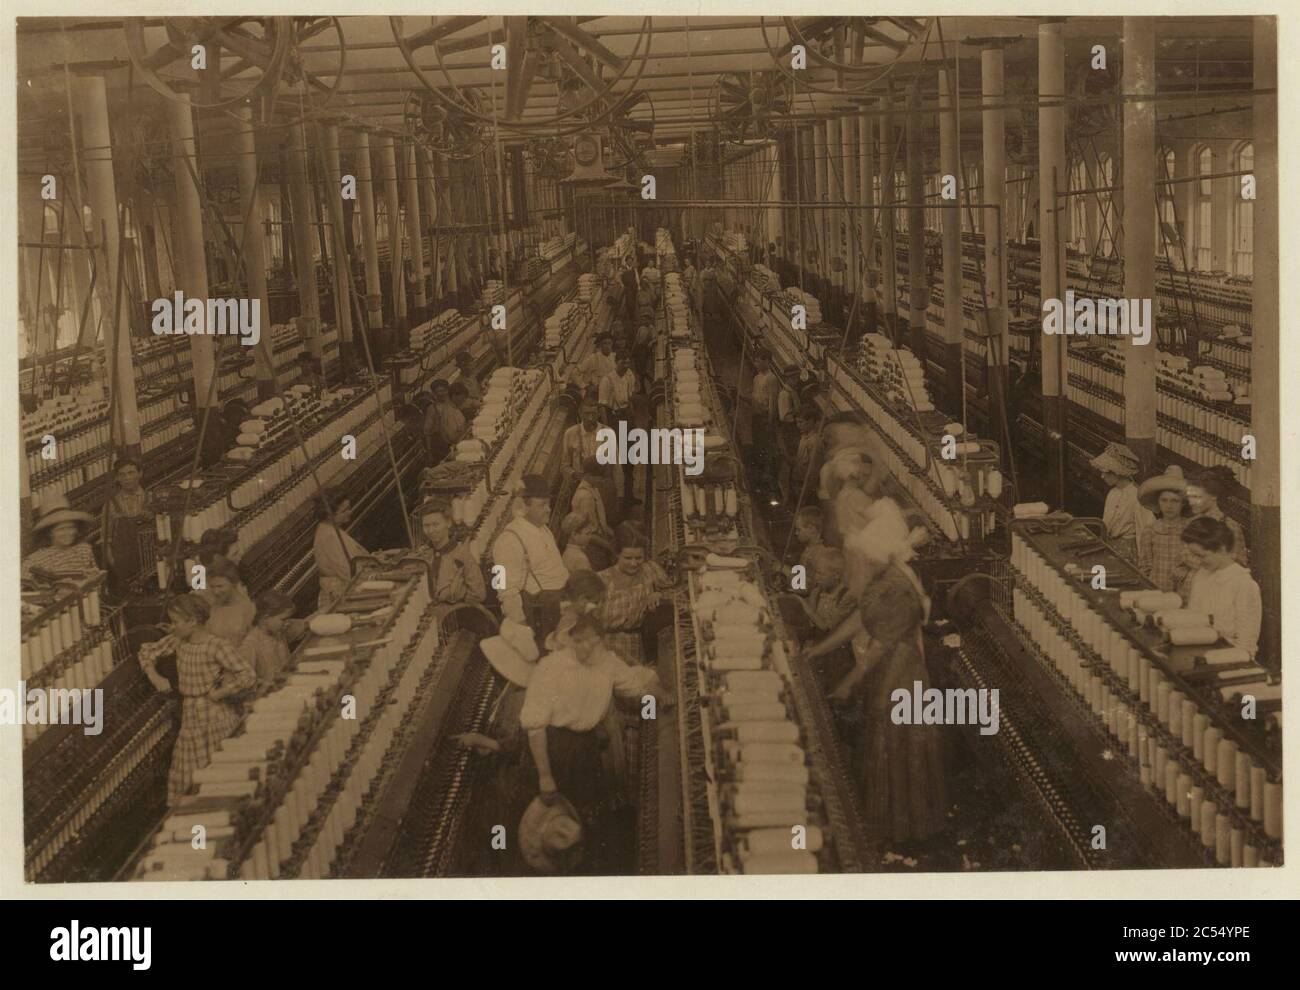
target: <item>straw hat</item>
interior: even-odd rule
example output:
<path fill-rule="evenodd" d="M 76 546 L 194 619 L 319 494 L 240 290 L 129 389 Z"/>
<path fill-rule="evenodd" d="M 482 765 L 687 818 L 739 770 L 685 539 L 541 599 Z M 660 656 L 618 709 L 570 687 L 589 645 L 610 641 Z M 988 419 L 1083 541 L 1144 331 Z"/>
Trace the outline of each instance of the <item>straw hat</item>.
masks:
<path fill-rule="evenodd" d="M 40 515 L 33 527 L 33 533 L 64 523 L 73 522 L 88 524 L 94 522 L 94 517 L 87 513 L 71 509 L 69 502 L 63 495 L 51 494 L 43 497 L 39 509 Z"/>
<path fill-rule="evenodd" d="M 519 824 L 519 842 L 523 859 L 538 873 L 553 874 L 564 872 L 575 867 L 582 856 L 583 828 L 578 814 L 570 802 L 562 796 L 549 805 L 539 795 L 530 803 Z"/>
<path fill-rule="evenodd" d="M 1141 466 L 1139 459 L 1128 447 L 1121 443 L 1110 442 L 1102 453 L 1093 458 L 1089 463 L 1099 471 L 1112 473 L 1122 477 L 1131 478 L 1137 474 Z"/>
<path fill-rule="evenodd" d="M 482 641 L 480 647 L 494 669 L 513 684 L 525 688 L 530 680 L 540 654 L 532 629 L 507 618 L 502 621 L 499 634 Z"/>
<path fill-rule="evenodd" d="M 1147 479 L 1139 487 L 1138 497 L 1141 504 L 1154 512 L 1158 511 L 1158 500 L 1161 493 L 1168 491 L 1174 491 L 1181 495 L 1185 494 L 1187 485 L 1181 468 L 1176 465 L 1172 465 L 1166 469 L 1164 474 Z"/>

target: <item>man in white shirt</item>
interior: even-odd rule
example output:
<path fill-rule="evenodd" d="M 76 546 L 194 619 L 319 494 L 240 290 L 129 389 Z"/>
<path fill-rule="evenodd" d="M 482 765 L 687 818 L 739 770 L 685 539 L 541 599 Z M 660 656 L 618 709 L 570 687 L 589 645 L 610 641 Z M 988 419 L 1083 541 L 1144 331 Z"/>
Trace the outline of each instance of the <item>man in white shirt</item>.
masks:
<path fill-rule="evenodd" d="M 577 373 L 577 379 L 585 394 L 594 396 L 598 393 L 599 384 L 604 377 L 615 370 L 615 358 L 613 352 L 613 336 L 604 332 L 596 337 L 597 349 L 580 363 Z"/>
<path fill-rule="evenodd" d="M 519 715 L 520 726 L 527 735 L 531 768 L 536 774 L 536 784 L 543 801 L 554 802 L 559 794 L 571 801 L 588 827 L 596 825 L 611 782 L 607 780 L 601 766 L 601 743 L 597 730 L 604 720 L 614 696 L 639 700 L 644 694 L 654 695 L 661 707 L 673 703 L 652 667 L 629 667 L 605 647 L 600 626 L 589 614 L 582 614 L 569 631 L 569 646 L 542 657 L 530 678 Z"/>
<path fill-rule="evenodd" d="M 584 475 L 586 462 L 595 457 L 599 442 L 598 435 L 601 425 L 599 406 L 594 399 L 584 398 L 579 407 L 580 422 L 565 430 L 562 443 L 562 470 L 566 479 L 581 479 Z M 612 465 L 600 465 L 601 471 L 599 479 L 592 482 L 601 495 L 602 501 L 607 517 L 615 519 L 618 505 L 617 475 Z"/>
<path fill-rule="evenodd" d="M 542 642 L 558 623 L 560 611 L 560 595 L 569 575 L 554 537 L 549 528 L 552 494 L 542 475 L 524 475 L 515 516 L 497 538 L 492 548 L 494 564 L 503 568 L 504 588 L 499 590 L 503 616 L 532 628 L 538 642 Z"/>
<path fill-rule="evenodd" d="M 616 431 L 620 421 L 627 421 L 629 430 L 635 425 L 633 421 L 632 397 L 638 390 L 638 383 L 635 374 L 631 371 L 627 355 L 621 353 L 615 356 L 615 370 L 602 378 L 598 392 L 599 401 L 604 412 L 605 420 Z M 634 500 L 634 465 L 625 461 L 622 470 L 622 489 L 620 493 L 623 501 L 628 504 Z"/>
<path fill-rule="evenodd" d="M 615 426 L 620 419 L 629 419 L 631 412 L 630 405 L 632 396 L 638 389 L 637 377 L 631 370 L 628 355 L 619 352 L 615 357 L 615 365 L 613 370 L 603 376 L 598 385 L 598 403 L 605 408 L 607 422 Z"/>

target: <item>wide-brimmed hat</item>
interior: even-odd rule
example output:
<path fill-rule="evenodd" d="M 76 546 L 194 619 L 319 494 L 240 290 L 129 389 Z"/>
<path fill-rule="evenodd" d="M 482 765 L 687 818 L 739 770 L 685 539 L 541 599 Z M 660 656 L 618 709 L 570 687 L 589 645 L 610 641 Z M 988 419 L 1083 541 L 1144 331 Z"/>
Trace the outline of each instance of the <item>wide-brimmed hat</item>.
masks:
<path fill-rule="evenodd" d="M 73 522 L 88 524 L 94 522 L 94 517 L 90 514 L 72 509 L 67 499 L 62 495 L 51 494 L 43 496 L 38 510 L 39 516 L 33 527 L 33 532 L 38 531 L 64 523 Z"/>
<path fill-rule="evenodd" d="M 1181 468 L 1176 465 L 1172 465 L 1165 469 L 1164 474 L 1150 478 L 1140 484 L 1138 495 L 1139 501 L 1150 510 L 1157 511 L 1159 495 L 1167 491 L 1174 491 L 1181 495 L 1185 495 L 1187 484 Z"/>
<path fill-rule="evenodd" d="M 504 618 L 498 635 L 481 641 L 480 648 L 494 669 L 513 684 L 522 687 L 527 687 L 540 654 L 531 628 Z"/>
<path fill-rule="evenodd" d="M 569 801 L 562 796 L 558 796 L 549 804 L 538 795 L 528 806 L 519 824 L 519 844 L 524 861 L 539 873 L 554 874 L 572 869 L 581 859 L 584 830 L 577 812 Z"/>
<path fill-rule="evenodd" d="M 1102 453 L 1091 459 L 1089 463 L 1099 471 L 1112 473 L 1122 477 L 1134 477 L 1141 468 L 1141 464 L 1137 456 L 1124 444 L 1116 442 L 1110 442 Z"/>

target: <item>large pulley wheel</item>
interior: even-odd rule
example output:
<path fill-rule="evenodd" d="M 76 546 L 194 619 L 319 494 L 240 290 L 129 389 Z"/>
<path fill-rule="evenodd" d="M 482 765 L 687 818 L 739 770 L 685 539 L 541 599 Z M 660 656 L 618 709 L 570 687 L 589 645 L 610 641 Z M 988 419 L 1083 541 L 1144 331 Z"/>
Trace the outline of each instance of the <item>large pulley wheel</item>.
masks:
<path fill-rule="evenodd" d="M 409 91 L 404 99 L 402 112 L 406 134 L 430 150 L 446 158 L 460 160 L 477 157 L 483 150 L 490 136 L 490 129 L 467 111 L 481 109 L 485 102 L 480 90 L 473 87 L 464 87 L 454 95 L 455 107 L 450 108 L 420 91 Z"/>
<path fill-rule="evenodd" d="M 605 102 L 616 103 L 613 92 L 639 58 L 640 64 L 633 85 L 645 70 L 649 55 L 651 18 L 645 16 L 632 53 L 626 57 L 617 55 L 579 25 L 581 18 L 512 16 L 503 17 L 501 28 L 470 34 L 464 33 L 489 19 L 485 16 L 470 15 L 431 19 L 429 26 L 409 34 L 403 16 L 389 17 L 396 46 L 421 84 L 450 111 L 458 108 L 455 97 L 459 90 L 443 60 L 446 55 L 504 45 L 506 58 L 503 105 L 499 114 L 472 112 L 480 121 L 514 131 L 553 130 L 557 124 L 571 121 Z M 561 105 L 558 113 L 521 120 L 533 84 L 540 78 L 561 84 L 572 78 L 590 95 Z M 444 82 L 437 84 L 419 64 L 415 53 L 431 47 Z M 578 122 L 568 134 L 587 128 L 591 122 Z M 603 79 L 601 69 L 613 74 Z"/>
<path fill-rule="evenodd" d="M 283 73 L 294 40 L 292 17 L 251 18 L 229 17 L 167 18 L 163 26 L 167 39 L 161 46 L 150 48 L 145 19 L 134 16 L 123 21 L 127 50 L 134 66 L 151 88 L 171 101 L 187 100 L 197 110 L 217 110 L 233 108 L 260 96 L 273 94 Z"/>
<path fill-rule="evenodd" d="M 782 63 L 796 44 L 803 46 L 810 64 L 834 72 L 839 90 L 843 92 L 862 92 L 878 81 L 899 62 L 912 46 L 928 36 L 933 19 L 901 17 L 849 17 L 816 16 L 803 18 L 782 17 L 789 39 L 780 50 L 773 49 L 767 39 L 765 18 L 760 17 L 760 24 L 770 55 L 784 74 L 788 71 Z M 809 89 L 820 92 L 815 85 L 807 84 Z"/>
<path fill-rule="evenodd" d="M 738 143 L 752 139 L 770 138 L 791 112 L 793 100 L 789 80 L 777 71 L 728 71 L 719 75 L 710 98 L 710 115 L 720 139 L 725 142 Z"/>

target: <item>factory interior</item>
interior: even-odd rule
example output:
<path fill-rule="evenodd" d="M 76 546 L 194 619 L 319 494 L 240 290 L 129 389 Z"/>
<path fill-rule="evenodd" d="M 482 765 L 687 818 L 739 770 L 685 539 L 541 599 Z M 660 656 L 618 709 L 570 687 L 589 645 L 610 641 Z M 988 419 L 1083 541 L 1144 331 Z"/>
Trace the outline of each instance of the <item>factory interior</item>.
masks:
<path fill-rule="evenodd" d="M 886 873 L 1264 868 L 1283 865 L 1277 39 L 1274 17 L 653 16 L 20 17 L 17 65 L 23 867 L 27 882 Z"/>

